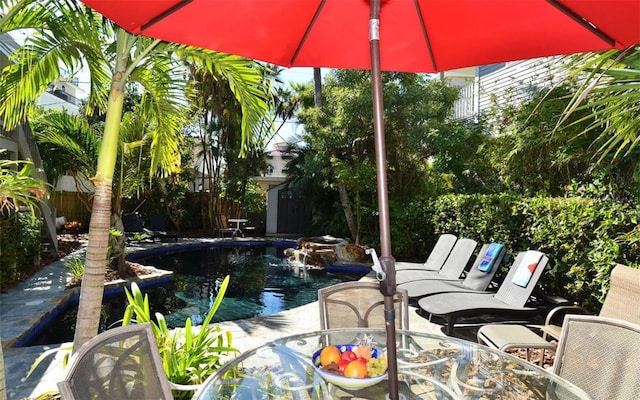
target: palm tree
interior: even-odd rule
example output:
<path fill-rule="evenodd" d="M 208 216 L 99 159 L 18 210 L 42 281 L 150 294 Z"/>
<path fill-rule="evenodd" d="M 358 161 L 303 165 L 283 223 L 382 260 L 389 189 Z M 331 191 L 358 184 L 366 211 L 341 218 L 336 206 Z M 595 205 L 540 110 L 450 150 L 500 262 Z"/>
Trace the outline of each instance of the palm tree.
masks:
<path fill-rule="evenodd" d="M 314 96 L 314 105 L 318 108 L 322 106 L 322 85 L 321 68 L 314 68 L 313 71 Z"/>
<path fill-rule="evenodd" d="M 151 172 L 167 173 L 179 167 L 178 150 L 180 134 L 184 124 L 185 84 L 181 74 L 184 60 L 201 63 L 227 80 L 243 110 L 242 122 L 243 142 L 247 146 L 251 141 L 250 134 L 267 108 L 264 94 L 260 88 L 262 76 L 258 69 L 252 68 L 254 62 L 233 56 L 164 42 L 130 34 L 106 21 L 98 14 L 72 0 L 30 0 L 4 23 L 3 30 L 37 28 L 15 55 L 15 64 L 9 66 L 0 83 L 0 115 L 7 129 L 25 120 L 37 99 L 49 84 L 61 76 L 61 66 L 76 72 L 84 61 L 90 73 L 91 87 L 87 110 L 106 110 L 105 125 L 94 180 L 95 190 L 83 278 L 73 348 L 76 349 L 97 333 L 111 223 L 111 206 L 112 188 L 119 138 L 126 82 L 137 82 L 145 92 L 144 108 L 148 111 L 151 141 Z M 58 6 L 51 9 L 51 2 Z"/>
<path fill-rule="evenodd" d="M 30 121 L 31 128 L 37 140 L 46 175 L 50 183 L 55 186 L 57 181 L 64 175 L 70 175 L 74 180 L 77 191 L 87 191 L 88 179 L 95 175 L 96 163 L 100 146 L 100 140 L 99 131 L 90 125 L 86 118 L 82 116 L 69 114 L 64 110 L 51 109 L 40 112 L 31 116 Z M 89 211 L 92 205 L 87 201 L 85 205 Z"/>
<path fill-rule="evenodd" d="M 45 110 L 31 116 L 30 123 L 38 142 L 45 165 L 47 176 L 55 182 L 61 175 L 69 175 L 73 177 L 77 188 L 81 191 L 86 191 L 89 178 L 96 175 L 96 164 L 98 159 L 101 140 L 100 124 L 91 125 L 84 116 L 72 115 L 63 110 Z M 135 106 L 124 112 L 120 126 L 120 140 L 118 146 L 118 159 L 117 163 L 120 167 L 120 177 L 114 181 L 112 212 L 114 225 L 117 230 L 123 231 L 120 221 L 122 197 L 144 189 L 149 182 L 139 165 L 137 153 L 133 156 L 129 155 L 135 147 L 141 150 L 147 132 L 146 115 L 139 112 L 139 108 Z M 122 276 L 126 276 L 125 249 L 124 235 L 112 235 L 111 240 L 110 266 L 120 272 Z M 91 210 L 91 203 L 87 201 L 87 209 Z"/>

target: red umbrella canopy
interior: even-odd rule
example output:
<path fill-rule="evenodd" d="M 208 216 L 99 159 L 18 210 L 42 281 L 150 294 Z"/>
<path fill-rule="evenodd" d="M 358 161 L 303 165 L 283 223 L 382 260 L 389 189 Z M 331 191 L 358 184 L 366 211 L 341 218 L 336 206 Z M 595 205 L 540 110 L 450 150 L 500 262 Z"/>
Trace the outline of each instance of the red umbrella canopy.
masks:
<path fill-rule="evenodd" d="M 376 152 L 381 258 L 382 268 L 380 289 L 385 298 L 385 317 L 387 333 L 388 371 L 390 377 L 397 377 L 393 294 L 395 290 L 395 274 L 391 248 L 386 176 L 385 142 L 382 112 L 382 95 L 380 70 L 407 72 L 433 72 L 513 60 L 614 48 L 622 49 L 640 42 L 640 0 L 81 0 L 132 33 L 238 55 L 287 67 L 298 66 L 355 69 L 371 69 L 374 104 L 374 133 Z M 390 399 L 398 399 L 398 379 L 388 379 Z"/>
<path fill-rule="evenodd" d="M 380 54 L 382 70 L 409 72 L 434 72 L 469 66 L 536 57 L 615 48 L 621 49 L 640 42 L 640 0 L 382 0 L 380 15 Z M 82 0 L 88 5 L 131 32 L 161 39 L 234 54 L 287 67 L 300 66 L 360 69 L 370 69 L 369 27 L 370 3 L 366 0 Z"/>

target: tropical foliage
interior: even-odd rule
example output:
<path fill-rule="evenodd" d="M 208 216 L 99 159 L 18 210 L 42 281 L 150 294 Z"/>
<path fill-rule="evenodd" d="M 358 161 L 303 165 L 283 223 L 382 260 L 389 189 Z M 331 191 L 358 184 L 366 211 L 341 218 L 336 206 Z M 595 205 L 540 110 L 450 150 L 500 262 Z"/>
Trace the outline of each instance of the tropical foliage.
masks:
<path fill-rule="evenodd" d="M 140 106 L 143 111 L 146 133 L 150 138 L 150 175 L 158 174 L 162 176 L 177 170 L 180 163 L 178 150 L 186 113 L 186 82 L 182 77 L 184 63 L 200 64 L 210 72 L 226 78 L 242 110 L 242 130 L 243 144 L 248 147 L 252 143 L 251 134 L 258 125 L 267 109 L 266 97 L 261 85 L 263 76 L 252 61 L 228 55 L 163 42 L 130 34 L 106 21 L 100 15 L 72 0 L 46 1 L 34 1 L 7 2 L 4 9 L 9 11 L 2 27 L 6 31 L 14 29 L 34 28 L 33 34 L 29 35 L 24 46 L 17 50 L 13 58 L 15 62 L 7 67 L 0 83 L 0 114 L 7 130 L 23 121 L 32 112 L 35 102 L 51 82 L 55 82 L 61 75 L 61 70 L 76 71 L 86 62 L 91 78 L 87 112 L 98 110 L 106 113 L 104 129 L 98 157 L 96 173 L 92 180 L 95 186 L 85 272 L 83 280 L 74 349 L 97 333 L 99 317 L 98 310 L 102 299 L 104 270 L 106 265 L 112 212 L 111 203 L 113 180 L 119 144 L 126 82 L 136 82 L 143 90 Z"/>
<path fill-rule="evenodd" d="M 232 215 L 236 214 L 230 209 L 223 209 L 220 200 L 224 198 L 228 206 L 235 204 L 247 204 L 252 177 L 259 175 L 266 168 L 263 151 L 271 132 L 271 125 L 266 112 L 260 124 L 256 126 L 253 145 L 249 147 L 243 145 L 244 141 L 241 132 L 242 111 L 238 102 L 234 101 L 234 95 L 229 86 L 227 80 L 211 73 L 199 65 L 190 65 L 190 74 L 191 84 L 198 89 L 196 95 L 191 97 L 193 120 L 190 133 L 200 151 L 198 155 L 200 161 L 201 177 L 198 182 L 202 196 L 208 196 L 207 207 L 201 207 L 200 220 L 205 221 L 204 228 L 220 228 L 223 223 L 219 214 Z M 273 95 L 273 76 L 270 68 L 256 65 L 255 69 L 263 75 L 262 85 L 269 96 Z M 245 215 L 249 210 L 240 211 Z"/>
<path fill-rule="evenodd" d="M 575 123 L 591 122 L 585 133 L 594 133 L 599 139 L 598 151 L 601 159 L 610 154 L 615 160 L 635 153 L 640 139 L 640 112 L 638 105 L 640 98 L 640 46 L 634 46 L 623 51 L 613 50 L 600 53 L 587 53 L 575 56 L 567 67 L 581 80 L 582 84 L 575 93 L 565 111 L 564 118 L 559 121 L 558 126 Z M 566 121 L 571 116 L 575 117 L 573 121 Z"/>
<path fill-rule="evenodd" d="M 220 367 L 222 363 L 230 354 L 239 352 L 232 345 L 232 336 L 230 332 L 223 332 L 219 326 L 210 324 L 223 299 L 229 283 L 229 275 L 223 281 L 209 310 L 200 327 L 194 327 L 190 317 L 186 319 L 184 328 L 169 330 L 163 315 L 159 312 L 152 316 L 149 307 L 148 295 L 143 295 L 136 283 L 131 284 L 131 291 L 126 290 L 126 295 L 129 302 L 123 318 L 123 326 L 132 323 L 150 323 L 159 347 L 164 369 L 170 381 L 177 384 L 192 385 L 200 384 Z M 177 392 L 178 398 L 188 398 L 188 392 L 184 393 Z"/>
<path fill-rule="evenodd" d="M 30 161 L 16 161 L 0 159 L 0 281 L 3 285 L 17 278 L 25 267 L 30 267 L 34 260 L 40 253 L 40 222 L 37 218 L 40 199 L 48 195 L 47 187 L 43 181 L 32 176 L 37 172 Z M 25 207 L 30 211 L 26 213 L 18 212 L 21 207 Z"/>
<path fill-rule="evenodd" d="M 38 206 L 39 200 L 48 195 L 45 183 L 41 179 L 32 178 L 36 171 L 34 165 L 29 161 L 16 161 L 0 159 L 0 216 L 8 214 L 13 211 L 17 211 L 21 206 L 25 206 L 29 208 L 33 214 Z"/>
<path fill-rule="evenodd" d="M 297 114 L 298 119 L 305 124 L 306 133 L 303 139 L 307 147 L 301 150 L 301 155 L 289 167 L 294 189 L 316 194 L 310 198 L 320 215 L 317 220 L 322 222 L 316 229 L 329 231 L 368 243 L 377 243 L 377 210 L 370 74 L 362 71 L 332 71 L 327 77 L 323 90 L 322 107 L 314 107 L 312 87 L 308 85 L 298 88 L 302 108 Z M 440 132 L 444 135 L 455 130 L 454 124 L 446 121 L 456 96 L 456 90 L 439 81 L 429 80 L 421 75 L 388 73 L 383 75 L 383 87 L 385 99 L 385 128 L 387 141 L 389 196 L 390 203 L 400 206 L 415 196 L 430 193 L 434 195 L 446 190 L 448 184 L 444 177 L 432 172 L 431 157 L 437 157 L 433 137 L 423 133 Z M 338 230 L 338 226 L 347 226 L 349 230 Z M 330 201 L 331 197 L 339 199 L 339 203 Z"/>

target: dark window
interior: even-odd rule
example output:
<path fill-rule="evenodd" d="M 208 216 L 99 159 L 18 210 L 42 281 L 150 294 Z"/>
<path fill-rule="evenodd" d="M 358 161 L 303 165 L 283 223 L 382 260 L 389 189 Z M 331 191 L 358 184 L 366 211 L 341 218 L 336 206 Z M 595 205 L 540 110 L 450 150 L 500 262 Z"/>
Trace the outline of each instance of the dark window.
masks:
<path fill-rule="evenodd" d="M 481 77 L 487 75 L 496 71 L 506 66 L 506 63 L 496 63 L 498 64 L 494 64 L 486 65 L 478 67 L 478 76 Z"/>

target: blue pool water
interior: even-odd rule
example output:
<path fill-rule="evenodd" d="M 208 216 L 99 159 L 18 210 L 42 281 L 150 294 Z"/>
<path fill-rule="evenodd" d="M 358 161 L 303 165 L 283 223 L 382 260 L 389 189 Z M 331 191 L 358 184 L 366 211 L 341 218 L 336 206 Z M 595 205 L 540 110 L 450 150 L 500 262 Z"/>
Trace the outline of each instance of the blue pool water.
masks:
<path fill-rule="evenodd" d="M 193 248 L 181 251 L 163 252 L 154 251 L 151 255 L 136 256 L 132 261 L 145 265 L 149 265 L 174 272 L 173 281 L 151 288 L 142 288 L 143 292 L 148 294 L 151 312 L 162 312 L 170 327 L 182 327 L 189 316 L 195 325 L 203 319 L 216 296 L 219 285 L 226 275 L 230 275 L 230 283 L 223 301 L 212 321 L 219 322 L 268 315 L 300 306 L 317 300 L 317 289 L 341 282 L 357 280 L 364 274 L 345 274 L 325 272 L 310 274 L 303 274 L 291 267 L 283 254 L 285 246 L 267 246 L 263 244 L 228 247 L 212 246 Z M 75 326 L 76 307 L 71 307 L 54 321 L 55 329 L 50 329 L 29 345 L 58 343 L 72 340 Z M 102 310 L 101 331 L 122 318 L 127 303 L 124 294 L 119 294 L 106 299 Z"/>

